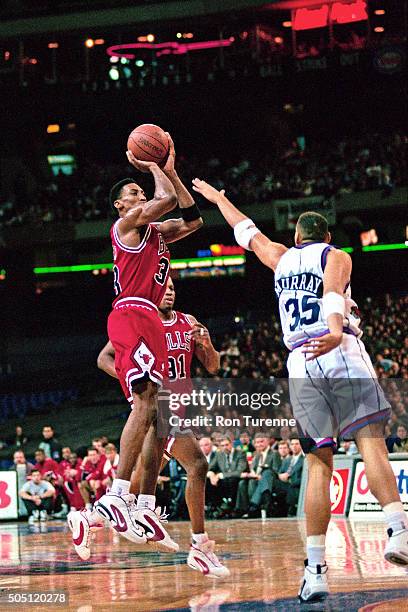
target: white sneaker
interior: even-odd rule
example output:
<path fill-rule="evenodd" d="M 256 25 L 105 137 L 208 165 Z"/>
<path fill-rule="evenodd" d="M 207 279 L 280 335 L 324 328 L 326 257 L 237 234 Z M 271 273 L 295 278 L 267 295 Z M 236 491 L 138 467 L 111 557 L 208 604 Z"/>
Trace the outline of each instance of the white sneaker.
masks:
<path fill-rule="evenodd" d="M 34 525 L 35 521 L 35 517 L 32 515 L 30 515 L 28 519 L 28 525 Z"/>
<path fill-rule="evenodd" d="M 71 511 L 67 517 L 67 522 L 72 534 L 72 539 L 75 551 L 82 560 L 88 560 L 91 554 L 90 547 L 92 533 L 97 530 L 103 528 L 103 523 L 96 518 L 90 510 L 83 510 L 81 511 Z"/>
<path fill-rule="evenodd" d="M 390 527 L 387 531 L 389 538 L 385 548 L 384 555 L 387 561 L 396 565 L 404 566 L 408 565 L 408 529 L 403 529 L 395 533 Z"/>
<path fill-rule="evenodd" d="M 147 538 L 147 542 L 153 545 L 163 552 L 178 552 L 179 548 L 178 544 L 172 540 L 170 536 L 164 528 L 162 524 L 167 522 L 167 515 L 161 512 L 161 508 L 159 507 L 154 511 L 148 508 L 137 509 L 135 516 L 136 522 L 140 524 L 143 528 Z"/>
<path fill-rule="evenodd" d="M 135 518 L 137 513 L 135 502 L 135 497 L 132 493 L 120 496 L 109 492 L 100 498 L 94 505 L 94 509 L 102 518 L 109 521 L 111 526 L 121 535 L 132 542 L 138 544 L 142 544 L 147 542 L 147 538 L 143 528 Z"/>
<path fill-rule="evenodd" d="M 38 510 L 34 510 L 32 514 L 33 518 L 33 522 L 35 523 L 39 522 L 40 518 L 40 511 Z"/>
<path fill-rule="evenodd" d="M 48 515 L 47 516 L 47 511 L 43 509 L 43 510 L 40 511 L 40 521 L 43 522 L 47 521 Z"/>
<path fill-rule="evenodd" d="M 227 577 L 231 574 L 227 567 L 223 566 L 217 557 L 214 552 L 215 546 L 215 542 L 208 539 L 203 543 L 199 544 L 195 542 L 191 544 L 190 551 L 187 559 L 187 563 L 190 568 L 200 571 L 203 575 L 221 578 Z"/>
<path fill-rule="evenodd" d="M 305 567 L 304 578 L 299 591 L 298 596 L 301 602 L 321 601 L 329 594 L 329 590 L 327 578 L 327 573 L 328 569 L 326 563 L 322 565 L 317 565 L 314 567 L 308 565 L 308 560 L 305 560 Z"/>

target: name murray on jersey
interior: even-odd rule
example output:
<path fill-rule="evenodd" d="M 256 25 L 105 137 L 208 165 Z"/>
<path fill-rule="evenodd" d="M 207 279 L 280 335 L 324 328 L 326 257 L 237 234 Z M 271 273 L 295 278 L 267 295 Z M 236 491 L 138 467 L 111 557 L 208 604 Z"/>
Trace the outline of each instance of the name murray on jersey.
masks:
<path fill-rule="evenodd" d="M 310 272 L 304 272 L 299 274 L 295 274 L 287 277 L 283 277 L 275 280 L 275 290 L 278 297 L 280 296 L 283 291 L 300 291 L 309 292 L 319 298 L 323 296 L 323 280 L 315 274 Z"/>

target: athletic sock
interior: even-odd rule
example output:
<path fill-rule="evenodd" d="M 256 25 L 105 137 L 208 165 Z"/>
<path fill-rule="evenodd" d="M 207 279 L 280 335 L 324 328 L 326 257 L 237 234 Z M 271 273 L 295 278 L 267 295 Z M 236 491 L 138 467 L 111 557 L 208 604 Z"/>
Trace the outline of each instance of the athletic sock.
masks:
<path fill-rule="evenodd" d="M 192 540 L 193 544 L 199 545 L 204 543 L 208 541 L 208 536 L 206 532 L 202 533 L 200 533 L 198 534 L 192 533 Z"/>
<path fill-rule="evenodd" d="M 154 511 L 155 509 L 156 501 L 156 497 L 153 495 L 139 494 L 137 501 L 137 509 L 139 510 L 147 508 Z"/>
<path fill-rule="evenodd" d="M 115 478 L 112 483 L 111 489 L 110 490 L 108 494 L 113 494 L 118 496 L 127 495 L 129 492 L 130 485 L 130 481 L 117 478 Z"/>
<path fill-rule="evenodd" d="M 312 536 L 307 536 L 307 544 L 306 549 L 307 553 L 308 565 L 312 567 L 316 567 L 318 565 L 324 565 L 325 561 L 325 535 L 317 535 Z"/>
<path fill-rule="evenodd" d="M 408 528 L 408 519 L 407 515 L 404 510 L 402 502 L 392 502 L 383 507 L 383 509 L 388 527 L 392 530 L 394 534 Z"/>

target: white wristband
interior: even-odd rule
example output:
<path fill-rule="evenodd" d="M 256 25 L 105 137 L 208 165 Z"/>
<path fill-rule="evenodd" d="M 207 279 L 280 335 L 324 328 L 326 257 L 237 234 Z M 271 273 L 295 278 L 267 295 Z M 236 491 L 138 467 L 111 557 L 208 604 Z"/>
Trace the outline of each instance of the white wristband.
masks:
<path fill-rule="evenodd" d="M 338 293 L 331 291 L 324 295 L 322 299 L 323 315 L 327 322 L 328 315 L 335 314 L 341 314 L 344 318 L 345 312 L 345 300 L 343 296 Z"/>
<path fill-rule="evenodd" d="M 234 230 L 234 234 L 236 241 L 239 245 L 247 250 L 252 250 L 249 245 L 252 238 L 260 231 L 251 219 L 247 218 L 235 225 Z"/>

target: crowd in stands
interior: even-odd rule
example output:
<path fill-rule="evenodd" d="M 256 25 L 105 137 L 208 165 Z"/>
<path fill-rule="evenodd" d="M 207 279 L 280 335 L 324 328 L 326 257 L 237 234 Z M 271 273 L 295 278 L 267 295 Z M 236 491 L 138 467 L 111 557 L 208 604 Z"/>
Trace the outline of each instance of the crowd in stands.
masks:
<path fill-rule="evenodd" d="M 267 201 L 279 198 L 296 198 L 318 195 L 329 197 L 337 194 L 376 189 L 382 190 L 384 197 L 392 193 L 394 187 L 407 184 L 407 172 L 405 163 L 407 138 L 399 134 L 386 135 L 370 134 L 363 137 L 327 143 L 305 143 L 299 138 L 282 155 L 275 157 L 263 155 L 259 158 L 242 158 L 234 161 L 215 158 L 205 160 L 178 156 L 177 162 L 181 176 L 188 186 L 194 176 L 203 177 L 219 189 L 226 188 L 230 198 L 239 205 Z M 113 183 L 133 172 L 129 166 L 111 165 L 103 166 L 87 163 L 80 163 L 72 175 L 61 173 L 48 180 L 39 181 L 35 193 L 29 194 L 23 178 L 17 179 L 14 186 L 14 193 L 6 200 L 0 196 L 0 228 L 30 223 L 37 224 L 66 221 L 76 222 L 114 217 L 108 201 L 108 193 Z"/>

